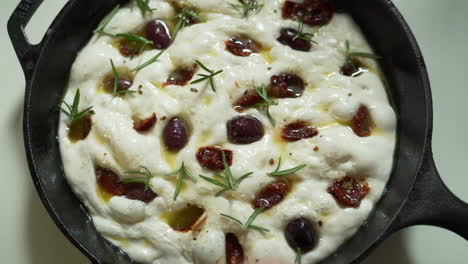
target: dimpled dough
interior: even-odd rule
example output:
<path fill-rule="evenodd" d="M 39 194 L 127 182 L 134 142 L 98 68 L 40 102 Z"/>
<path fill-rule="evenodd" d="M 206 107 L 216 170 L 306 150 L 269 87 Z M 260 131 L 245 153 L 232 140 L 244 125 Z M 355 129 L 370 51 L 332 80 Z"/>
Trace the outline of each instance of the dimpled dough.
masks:
<path fill-rule="evenodd" d="M 280 18 L 283 0 L 267 0 L 261 12 L 244 19 L 223 0 L 188 0 L 184 2 L 197 7 L 208 22 L 188 26 L 179 33 L 175 41 L 156 62 L 137 72 L 131 90 L 142 92 L 115 97 L 97 89 L 104 76 L 111 72 L 110 58 L 118 68 L 124 66 L 132 69 L 155 56 L 160 51 L 151 49 L 132 59 L 123 56 L 113 45 L 111 37 L 95 35 L 79 53 L 71 71 L 65 101 L 71 102 L 77 89 L 81 92 L 81 107 L 93 106 L 94 114 L 92 131 L 85 140 L 74 143 L 68 137 L 68 117 L 62 113 L 59 138 L 64 167 L 68 181 L 87 208 L 98 231 L 137 261 L 144 263 L 225 263 L 225 233 L 237 233 L 248 263 L 293 263 L 296 253 L 286 242 L 283 230 L 288 221 L 298 217 L 304 217 L 323 224 L 319 229 L 320 240 L 316 248 L 303 256 L 303 263 L 315 263 L 332 253 L 362 225 L 380 197 L 391 172 L 395 141 L 396 116 L 390 104 L 376 62 L 364 59 L 370 70 L 355 78 L 344 76 L 338 73 L 345 60 L 344 41 L 349 40 L 354 50 L 373 53 L 359 29 L 347 14 L 336 14 L 328 25 L 308 29 L 317 31 L 311 52 L 299 52 L 277 42 L 281 27 L 297 28 L 297 22 Z M 307 87 L 300 98 L 279 99 L 279 105 L 270 107 L 270 114 L 278 121 L 274 128 L 264 113 L 253 108 L 244 112 L 258 118 L 264 125 L 265 135 L 260 141 L 246 145 L 235 145 L 228 142 L 226 134 L 226 121 L 240 114 L 233 110 L 232 103 L 254 84 L 268 84 L 270 76 L 290 72 L 302 77 Z M 177 200 L 173 202 L 176 176 L 163 176 L 168 172 L 177 169 L 183 161 L 193 175 L 214 175 L 201 167 L 195 156 L 199 147 L 219 145 L 234 152 L 232 171 L 237 177 L 248 172 L 255 172 L 236 189 L 218 197 L 213 196 L 220 188 L 200 179 L 196 184 L 187 180 Z M 305 163 L 307 167 L 297 172 L 298 181 L 284 201 L 262 214 L 255 220 L 255 224 L 268 228 L 271 232 L 243 231 L 238 224 L 220 216 L 224 212 L 244 221 L 253 213 L 251 202 L 261 187 L 273 181 L 266 173 L 273 171 L 276 165 L 269 165 L 270 158 L 276 161 L 281 155 L 283 159 L 282 168 L 291 168 Z M 151 189 L 160 196 L 148 204 L 116 196 L 107 201 L 99 194 L 94 167 L 99 166 L 111 169 L 123 178 L 127 170 L 137 170 L 141 164 L 152 172 Z M 132 3 L 121 8 L 105 29 L 110 33 L 137 32 L 150 20 L 157 19 L 168 21 L 176 14 L 172 6 L 163 0 L 149 0 L 149 6 L 157 9 L 143 17 L 139 9 Z M 366 177 L 371 190 L 358 208 L 343 208 L 327 191 L 333 180 L 348 175 Z M 207 82 L 184 86 L 160 86 L 178 65 L 192 65 L 197 58 L 211 69 L 224 71 L 216 78 L 217 92 L 213 92 Z M 167 120 L 176 115 L 186 116 L 190 121 L 192 132 L 189 143 L 174 157 L 164 151 L 161 134 Z M 206 221 L 197 232 L 176 232 L 163 219 L 164 214 L 182 208 L 188 204 L 195 204 L 203 207 L 207 216 Z M 224 41 L 239 33 L 251 36 L 269 52 L 238 58 L 226 50 Z M 278 135 L 281 127 L 296 120 L 311 122 L 319 132 L 319 136 L 290 143 L 281 142 Z M 341 124 L 352 119 L 360 105 L 367 106 L 375 124 L 375 132 L 370 137 L 360 138 L 348 127 Z M 159 119 L 153 129 L 143 134 L 133 130 L 133 117 L 145 118 L 155 112 Z"/>

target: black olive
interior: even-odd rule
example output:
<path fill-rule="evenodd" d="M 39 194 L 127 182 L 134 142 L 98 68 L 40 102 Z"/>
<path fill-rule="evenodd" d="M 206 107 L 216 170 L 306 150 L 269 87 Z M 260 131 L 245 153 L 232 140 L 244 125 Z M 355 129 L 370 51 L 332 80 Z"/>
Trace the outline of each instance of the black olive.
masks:
<path fill-rule="evenodd" d="M 302 253 L 307 252 L 313 249 L 316 245 L 318 241 L 318 237 L 314 227 L 310 221 L 304 218 L 299 218 L 289 222 L 285 230 L 285 236 L 288 243 L 294 250 L 301 250 Z"/>
<path fill-rule="evenodd" d="M 147 39 L 153 41 L 153 47 L 157 49 L 165 49 L 169 47 L 172 41 L 170 32 L 165 22 L 161 20 L 154 20 L 149 22 L 146 26 L 146 35 Z"/>
<path fill-rule="evenodd" d="M 131 87 L 133 83 L 132 80 L 126 77 L 122 76 L 120 76 L 118 80 L 117 92 L 127 90 Z M 104 89 L 107 91 L 112 92 L 114 91 L 115 79 L 113 76 L 110 76 L 106 78 L 104 82 Z"/>
<path fill-rule="evenodd" d="M 173 117 L 175 118 L 170 119 L 164 129 L 163 134 L 163 140 L 166 147 L 169 151 L 176 152 L 181 150 L 188 143 L 189 135 L 188 128 L 186 122 L 182 118 L 178 117 Z"/>
<path fill-rule="evenodd" d="M 237 116 L 227 122 L 227 130 L 228 138 L 232 143 L 241 144 L 249 144 L 258 141 L 262 139 L 264 135 L 264 129 L 262 123 L 256 118 L 252 116 Z"/>

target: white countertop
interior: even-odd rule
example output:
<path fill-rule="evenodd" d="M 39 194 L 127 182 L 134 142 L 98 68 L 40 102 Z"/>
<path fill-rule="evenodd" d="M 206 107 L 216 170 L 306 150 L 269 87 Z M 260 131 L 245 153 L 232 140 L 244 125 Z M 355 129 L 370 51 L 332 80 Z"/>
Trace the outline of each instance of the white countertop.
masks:
<path fill-rule="evenodd" d="M 3 263 L 26 264 L 68 264 L 89 263 L 83 255 L 68 242 L 52 222 L 42 205 L 31 182 L 23 148 L 22 131 L 22 118 L 24 78 L 6 32 L 6 22 L 19 0 L 3 0 L 0 9 L 0 77 L 3 94 L 0 98 L 0 104 L 2 109 L 0 121 L 3 128 L 0 132 L 0 143 L 2 147 L 0 162 L 3 173 L 0 196 L 1 202 L 0 219 L 0 256 Z M 468 96 L 468 76 L 466 68 L 468 64 L 468 15 L 468 0 L 394 0 L 413 30 L 424 54 L 432 83 L 434 103 L 434 137 L 433 144 L 435 159 L 442 177 L 450 188 L 463 199 L 468 201 L 468 194 L 465 190 L 468 185 L 468 141 L 466 137 L 468 130 L 468 105 L 465 101 Z M 393 264 L 416 264 L 466 263 L 468 258 L 468 242 L 450 232 L 432 227 L 412 227 L 395 235 L 383 243 L 364 263 Z M 26 31 L 34 43 L 40 40 L 48 26 L 66 1 L 62 0 L 45 0 L 33 19 Z"/>

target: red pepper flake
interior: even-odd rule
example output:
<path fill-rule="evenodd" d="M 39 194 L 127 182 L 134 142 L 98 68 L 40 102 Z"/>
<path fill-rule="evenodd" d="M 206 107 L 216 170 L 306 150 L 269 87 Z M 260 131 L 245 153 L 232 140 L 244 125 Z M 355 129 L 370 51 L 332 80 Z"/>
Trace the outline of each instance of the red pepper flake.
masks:
<path fill-rule="evenodd" d="M 234 112 L 235 111 L 239 113 L 243 113 L 245 110 L 246 109 L 240 106 L 234 106 L 233 110 L 234 108 Z"/>
<path fill-rule="evenodd" d="M 152 116 L 146 119 L 136 122 L 134 122 L 134 126 L 133 127 L 136 131 L 141 132 L 145 132 L 151 129 L 155 124 L 157 120 L 156 114 L 154 113 L 153 112 Z"/>
<path fill-rule="evenodd" d="M 272 165 L 274 165 L 275 161 L 273 158 L 269 160 L 269 164 Z"/>
<path fill-rule="evenodd" d="M 319 152 L 319 147 L 317 146 L 315 146 L 313 150 L 317 152 L 318 150 Z"/>
<path fill-rule="evenodd" d="M 338 201 L 341 205 L 349 207 L 357 208 L 360 206 L 362 199 L 364 199 L 370 190 L 368 183 L 362 183 L 364 184 L 359 183 L 356 179 L 347 176 L 340 179 L 335 180 L 332 186 L 327 191 L 334 196 Z"/>
<path fill-rule="evenodd" d="M 258 53 L 260 50 L 260 45 L 251 39 L 245 36 L 242 36 L 238 35 L 240 36 L 235 36 L 231 37 L 228 41 L 225 41 L 226 49 L 236 56 L 246 57 L 251 55 L 253 53 Z"/>
<path fill-rule="evenodd" d="M 367 107 L 363 106 L 361 106 L 353 119 L 352 124 L 352 128 L 355 134 L 359 136 L 360 137 L 367 137 L 371 135 L 371 125 L 372 121 Z"/>
<path fill-rule="evenodd" d="M 217 170 L 224 170 L 225 168 L 222 158 L 222 151 L 224 151 L 228 165 L 231 166 L 233 158 L 233 152 L 229 150 L 224 149 L 224 150 L 219 147 L 216 146 L 212 147 L 204 147 L 199 149 L 196 155 L 196 157 L 201 166 L 207 169 L 216 171 Z"/>
<path fill-rule="evenodd" d="M 264 187 L 257 195 L 253 202 L 253 206 L 255 209 L 259 208 L 263 206 L 267 209 L 271 208 L 281 202 L 289 192 L 290 188 L 289 184 L 283 181 L 278 181 L 271 183 Z"/>
<path fill-rule="evenodd" d="M 302 121 L 298 121 L 287 125 L 283 128 L 282 134 L 282 138 L 287 141 L 292 142 L 297 141 L 302 139 L 311 138 L 317 136 L 319 132 L 314 128 L 310 126 L 308 126 L 306 122 Z"/>
<path fill-rule="evenodd" d="M 243 264 L 244 262 L 244 254 L 243 249 L 235 235 L 229 232 L 226 236 L 225 241 L 226 259 L 226 263 L 229 264 Z"/>
<path fill-rule="evenodd" d="M 118 181 L 120 181 L 120 177 L 115 173 L 112 170 L 104 168 L 98 167 L 95 171 L 98 178 L 98 183 L 101 188 L 107 193 L 118 196 L 120 196 L 124 195 L 125 191 L 124 185 L 123 184 Z"/>

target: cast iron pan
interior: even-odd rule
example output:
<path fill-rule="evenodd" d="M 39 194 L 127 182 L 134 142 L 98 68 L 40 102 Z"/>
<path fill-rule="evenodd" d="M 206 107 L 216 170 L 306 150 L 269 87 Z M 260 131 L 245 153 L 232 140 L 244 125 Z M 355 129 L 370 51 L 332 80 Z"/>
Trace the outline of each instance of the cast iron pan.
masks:
<path fill-rule="evenodd" d="M 381 64 L 389 85 L 389 92 L 398 116 L 398 139 L 393 172 L 385 193 L 366 223 L 355 235 L 321 263 L 357 263 L 364 258 L 383 240 L 396 231 L 408 226 L 424 224 L 447 228 L 468 240 L 468 205 L 453 195 L 442 182 L 434 164 L 431 149 L 432 119 L 432 102 L 429 82 L 423 58 L 412 33 L 399 12 L 389 0 L 344 0 L 337 5 L 344 5 L 347 12 L 351 13 L 378 54 L 382 56 Z M 42 40 L 38 45 L 31 45 L 26 38 L 23 29 L 43 0 L 22 0 L 9 20 L 8 31 L 25 74 L 26 84 L 24 111 L 24 138 L 27 156 L 33 181 L 46 208 L 57 225 L 70 241 L 95 263 L 121 264 L 133 262 L 121 251 L 112 245 L 97 233 L 87 212 L 68 186 L 64 176 L 57 135 L 59 113 L 57 107 L 67 82 L 70 69 L 78 51 L 86 44 L 99 21 L 121 0 L 70 0 L 58 15 Z"/>

